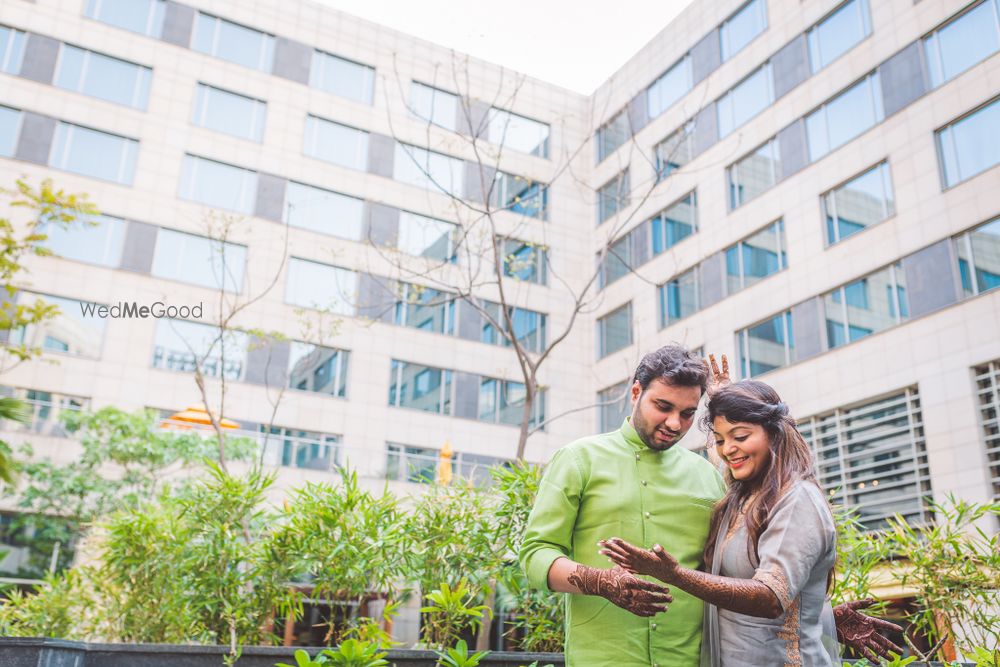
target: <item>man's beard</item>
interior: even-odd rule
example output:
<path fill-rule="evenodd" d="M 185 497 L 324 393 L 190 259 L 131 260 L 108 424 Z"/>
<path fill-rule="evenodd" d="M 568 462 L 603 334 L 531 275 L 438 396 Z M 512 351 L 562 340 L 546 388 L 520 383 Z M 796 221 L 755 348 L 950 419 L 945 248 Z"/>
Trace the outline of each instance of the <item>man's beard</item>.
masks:
<path fill-rule="evenodd" d="M 644 444 L 649 448 L 656 451 L 665 451 L 674 445 L 679 441 L 683 434 L 678 434 L 673 441 L 666 443 L 657 442 L 655 438 L 655 434 L 658 428 L 657 425 L 651 428 L 643 421 L 638 407 L 641 396 L 632 415 L 632 424 L 637 434 Z"/>

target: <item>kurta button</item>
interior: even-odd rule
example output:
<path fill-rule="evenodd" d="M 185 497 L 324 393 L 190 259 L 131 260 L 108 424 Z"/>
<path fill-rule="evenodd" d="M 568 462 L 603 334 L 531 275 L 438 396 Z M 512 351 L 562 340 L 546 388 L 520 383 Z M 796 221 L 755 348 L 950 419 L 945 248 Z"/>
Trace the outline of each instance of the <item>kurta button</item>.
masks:
<path fill-rule="evenodd" d="M 642 480 L 641 483 L 643 486 L 647 486 L 648 484 L 649 483 L 645 480 Z"/>
<path fill-rule="evenodd" d="M 655 623 L 651 623 L 651 628 L 652 630 L 656 630 L 657 626 L 658 625 L 654 622 Z"/>
<path fill-rule="evenodd" d="M 645 514 L 644 512 L 645 518 L 649 519 L 651 515 L 650 512 L 646 511 Z"/>
<path fill-rule="evenodd" d="M 635 457 L 638 462 L 640 459 L 640 454 L 638 453 L 636 453 Z"/>

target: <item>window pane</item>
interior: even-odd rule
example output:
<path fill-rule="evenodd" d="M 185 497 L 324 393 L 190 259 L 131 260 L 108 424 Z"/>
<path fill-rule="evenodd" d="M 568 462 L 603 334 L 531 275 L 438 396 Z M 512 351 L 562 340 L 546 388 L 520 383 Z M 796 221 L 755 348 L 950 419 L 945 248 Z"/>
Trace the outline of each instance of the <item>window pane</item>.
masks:
<path fill-rule="evenodd" d="M 136 140 L 61 122 L 57 125 L 50 161 L 50 166 L 83 175 L 128 185 L 132 185 L 138 143 Z"/>
<path fill-rule="evenodd" d="M 508 210 L 512 213 L 541 219 L 545 219 L 546 211 L 548 190 L 546 185 L 538 182 L 532 181 L 520 176 L 497 171 L 492 196 L 491 204 L 495 207 Z"/>
<path fill-rule="evenodd" d="M 777 139 L 773 139 L 734 165 L 729 169 L 730 191 L 730 206 L 735 208 L 755 197 L 768 189 L 776 183 L 781 170 Z"/>
<path fill-rule="evenodd" d="M 497 394 L 500 381 L 490 378 L 483 378 L 480 383 L 478 403 L 478 419 L 482 421 L 493 422 L 497 421 Z"/>
<path fill-rule="evenodd" d="M 309 115 L 306 124 L 304 154 L 338 165 L 363 171 L 367 165 L 368 143 L 368 132 Z"/>
<path fill-rule="evenodd" d="M 692 139 L 693 123 L 688 123 L 671 134 L 655 148 L 655 157 L 658 180 L 662 180 L 691 161 L 693 157 L 693 143 Z"/>
<path fill-rule="evenodd" d="M 946 185 L 950 187 L 982 172 L 1000 163 L 1000 132 L 995 131 L 1000 125 L 1000 101 L 996 101 L 958 121 L 940 132 L 940 141 Z"/>
<path fill-rule="evenodd" d="M 600 358 L 631 345 L 631 304 L 628 303 L 598 320 L 600 340 Z"/>
<path fill-rule="evenodd" d="M 225 377 L 231 380 L 241 380 L 246 364 L 247 334 L 236 331 L 226 331 L 224 336 L 220 338 L 220 329 L 206 324 L 174 319 L 161 319 L 157 322 L 152 364 L 156 368 L 180 372 L 194 372 L 200 362 L 203 374 L 209 377 Z"/>
<path fill-rule="evenodd" d="M 283 220 L 292 226 L 352 240 L 361 240 L 363 231 L 364 204 L 363 200 L 316 187 L 289 181 L 286 191 L 286 203 Z"/>
<path fill-rule="evenodd" d="M 191 283 L 205 287 L 237 293 L 241 291 L 246 261 L 247 247 L 162 228 L 158 231 L 151 273 L 157 277 Z"/>
<path fill-rule="evenodd" d="M 628 206 L 630 193 L 629 172 L 625 170 L 598 190 L 598 224 L 602 223 L 620 210 Z"/>
<path fill-rule="evenodd" d="M 23 60 L 24 49 L 26 42 L 25 33 L 21 31 L 0 26 L 0 71 L 15 75 L 19 74 Z"/>
<path fill-rule="evenodd" d="M 55 255 L 68 259 L 111 267 L 118 267 L 120 261 L 125 234 L 126 225 L 124 220 L 104 215 L 97 215 L 69 226 L 64 226 L 54 223 L 45 224 L 41 231 L 48 236 L 44 243 Z"/>
<path fill-rule="evenodd" d="M 970 237 L 975 267 L 975 277 L 978 293 L 1000 287 L 1000 219 L 982 226 L 970 233 Z"/>
<path fill-rule="evenodd" d="M 902 269 L 889 267 L 852 282 L 824 296 L 827 321 L 829 347 L 834 347 L 851 342 L 894 325 L 908 317 L 908 307 Z M 846 313 L 846 324 L 843 319 Z"/>
<path fill-rule="evenodd" d="M 894 213 L 894 201 L 887 162 L 883 163 L 849 181 L 824 196 L 824 204 L 828 243 L 832 244 L 883 220 Z"/>
<path fill-rule="evenodd" d="M 464 192 L 464 164 L 462 160 L 402 143 L 396 143 L 395 149 L 393 178 L 398 181 L 426 189 L 433 190 L 460 197 Z"/>
<path fill-rule="evenodd" d="M 405 362 L 397 362 L 401 375 L 401 382 L 397 389 L 398 393 L 399 406 L 443 414 L 450 414 L 451 375 L 450 371 L 422 366 Z"/>
<path fill-rule="evenodd" d="M 542 248 L 533 244 L 512 239 L 504 239 L 504 274 L 509 277 L 545 285 L 546 279 L 546 251 Z"/>
<path fill-rule="evenodd" d="M 743 264 L 744 286 L 749 286 L 770 275 L 784 268 L 787 264 L 784 251 L 784 237 L 783 224 L 779 222 L 744 240 L 741 244 Z"/>
<path fill-rule="evenodd" d="M 660 298 L 660 327 L 662 328 L 669 325 L 694 313 L 698 310 L 698 300 L 696 271 L 692 269 L 678 276 L 659 288 Z"/>
<path fill-rule="evenodd" d="M 421 256 L 436 260 L 454 262 L 456 258 L 454 250 L 454 236 L 457 232 L 457 225 L 452 223 L 402 211 L 399 216 L 398 250 L 409 255 Z"/>
<path fill-rule="evenodd" d="M 183 163 L 180 196 L 185 199 L 201 203 L 207 206 L 249 214 L 253 212 L 256 194 L 257 178 L 256 172 L 238 167 L 191 155 L 186 155 Z"/>
<path fill-rule="evenodd" d="M 811 30 L 808 34 L 812 71 L 816 72 L 830 63 L 870 34 L 869 14 L 866 0 L 849 0 Z"/>
<path fill-rule="evenodd" d="M 147 106 L 151 69 L 147 67 L 94 52 L 63 44 L 59 58 L 59 64 L 55 75 L 54 84 L 59 87 L 116 103 L 144 110 Z"/>
<path fill-rule="evenodd" d="M 357 292 L 357 274 L 352 271 L 316 262 L 295 258 L 289 258 L 285 299 L 286 303 L 348 316 L 353 315 Z"/>
<path fill-rule="evenodd" d="M 431 288 L 403 283 L 401 287 L 401 293 L 395 308 L 395 324 L 437 333 L 450 334 L 454 332 L 454 296 Z"/>
<path fill-rule="evenodd" d="M 652 220 L 653 254 L 659 254 L 694 233 L 696 229 L 697 211 L 696 193 L 693 192 L 686 197 L 668 208 Z"/>
<path fill-rule="evenodd" d="M 48 306 L 54 306 L 59 310 L 57 315 L 40 323 L 10 331 L 10 339 L 13 344 L 23 344 L 31 348 L 39 348 L 43 350 L 96 359 L 100 358 L 106 319 L 96 315 L 93 309 L 101 304 L 86 303 L 67 298 L 22 291 L 17 294 L 16 300 L 18 305 L 32 307 L 39 301 Z"/>
<path fill-rule="evenodd" d="M 622 238 L 611 245 L 608 249 L 605 259 L 603 270 L 601 274 L 601 286 L 604 287 L 616 281 L 630 272 L 632 267 L 631 250 L 631 235 L 627 235 Z"/>
<path fill-rule="evenodd" d="M 523 418 L 524 406 L 526 398 L 525 384 L 516 382 L 505 381 L 501 383 L 500 412 L 499 419 L 500 423 L 512 425 L 520 425 Z M 534 420 L 529 419 L 529 423 Z M 540 394 L 536 396 L 540 398 Z"/>
<path fill-rule="evenodd" d="M 726 61 L 742 49 L 767 27 L 765 0 L 752 0 L 723 24 L 720 33 L 722 60 Z"/>
<path fill-rule="evenodd" d="M 649 119 L 656 118 L 691 89 L 692 83 L 690 56 L 685 55 L 682 59 L 663 74 L 647 89 L 647 107 Z"/>
<path fill-rule="evenodd" d="M 786 312 L 749 328 L 745 332 L 745 338 L 747 346 L 748 358 L 744 360 L 744 372 L 749 376 L 755 376 L 785 366 L 788 362 L 791 349 L 790 331 L 786 332 L 786 324 L 790 329 L 791 315 Z"/>
<path fill-rule="evenodd" d="M 295 341 L 290 344 L 288 387 L 295 389 L 342 397 L 346 396 L 346 386 L 348 351 Z"/>
<path fill-rule="evenodd" d="M 258 142 L 262 141 L 264 126 L 266 104 L 259 100 L 199 83 L 197 88 L 192 122 L 197 125 L 228 134 Z"/>
<path fill-rule="evenodd" d="M 20 111 L 6 107 L 0 106 L 0 156 L 6 157 L 10 157 L 14 155 L 18 138 L 21 116 Z"/>
<path fill-rule="evenodd" d="M 548 147 L 549 125 L 500 109 L 492 108 L 489 112 L 488 123 L 489 141 L 512 150 L 544 158 L 548 158 Z"/>
<path fill-rule="evenodd" d="M 88 0 L 85 11 L 86 16 L 114 26 L 156 38 L 161 36 L 164 14 L 165 0 Z"/>
<path fill-rule="evenodd" d="M 374 68 L 347 60 L 321 51 L 315 51 L 310 76 L 310 85 L 314 87 L 336 95 L 370 105 L 373 101 L 374 75 Z"/>
<path fill-rule="evenodd" d="M 624 381 L 598 392 L 597 399 L 599 405 L 600 429 L 603 433 L 619 429 L 629 411 L 630 405 L 630 397 L 628 391 L 631 383 Z"/>
<path fill-rule="evenodd" d="M 995 1 L 986 0 L 977 6 L 942 28 L 925 40 L 925 49 L 933 86 L 938 86 L 975 65 L 1000 50 L 1000 26 L 997 14 L 998 10 Z"/>
<path fill-rule="evenodd" d="M 244 66 L 266 72 L 271 72 L 273 56 L 273 43 L 274 39 L 271 35 L 215 17 L 199 13 L 195 25 L 192 49 Z"/>
<path fill-rule="evenodd" d="M 457 128 L 458 99 L 456 95 L 413 81 L 411 85 L 410 104 L 412 113 L 417 117 L 449 130 L 453 131 Z"/>
<path fill-rule="evenodd" d="M 826 154 L 851 140 L 883 120 L 881 89 L 878 84 L 878 74 L 873 74 L 842 93 L 808 116 L 806 122 L 809 145 L 810 161 L 816 161 Z"/>
<path fill-rule="evenodd" d="M 725 137 L 769 106 L 773 101 L 773 89 L 771 79 L 771 68 L 769 64 L 765 64 L 735 87 L 719 100 L 717 107 L 720 137 Z"/>
<path fill-rule="evenodd" d="M 604 126 L 599 129 L 597 133 L 598 162 L 602 161 L 630 138 L 631 134 L 627 112 L 623 111 L 618 114 Z"/>

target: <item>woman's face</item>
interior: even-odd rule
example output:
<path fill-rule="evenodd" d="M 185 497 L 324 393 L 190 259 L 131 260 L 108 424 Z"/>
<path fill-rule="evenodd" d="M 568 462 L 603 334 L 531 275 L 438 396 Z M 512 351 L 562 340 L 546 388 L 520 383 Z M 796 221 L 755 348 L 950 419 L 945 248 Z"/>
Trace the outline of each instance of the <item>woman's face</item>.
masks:
<path fill-rule="evenodd" d="M 762 426 L 744 422 L 730 422 L 724 417 L 720 416 L 715 418 L 713 425 L 713 431 L 718 453 L 728 466 L 734 479 L 745 482 L 754 480 L 766 470 L 770 459 L 770 439 Z"/>

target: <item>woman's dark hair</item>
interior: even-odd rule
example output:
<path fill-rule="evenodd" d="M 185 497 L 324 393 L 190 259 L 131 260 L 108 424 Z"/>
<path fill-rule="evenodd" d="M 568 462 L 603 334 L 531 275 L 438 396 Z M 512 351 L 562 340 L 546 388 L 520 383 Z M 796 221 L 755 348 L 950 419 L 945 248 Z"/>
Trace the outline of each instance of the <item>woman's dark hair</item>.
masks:
<path fill-rule="evenodd" d="M 759 564 L 758 544 L 761 534 L 766 530 L 771 510 L 795 481 L 804 480 L 818 485 L 815 475 L 812 455 L 806 442 L 798 431 L 786 405 L 771 386 L 757 380 L 743 380 L 723 387 L 710 396 L 702 426 L 709 434 L 713 431 L 716 418 L 721 417 L 732 423 L 750 423 L 763 427 L 770 441 L 770 457 L 766 468 L 751 480 L 735 480 L 728 468 L 725 475 L 728 486 L 727 492 L 714 509 L 709 536 L 704 553 L 705 567 L 711 567 L 715 548 L 729 527 L 720 525 L 727 511 L 737 512 L 745 503 L 745 520 L 748 536 L 747 548 L 751 563 Z"/>
<path fill-rule="evenodd" d="M 653 380 L 659 379 L 673 386 L 688 387 L 699 386 L 703 394 L 707 388 L 708 368 L 704 361 L 680 345 L 670 344 L 647 354 L 642 358 L 634 374 L 633 382 L 639 382 L 641 388 L 644 392 Z"/>

